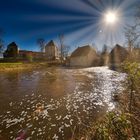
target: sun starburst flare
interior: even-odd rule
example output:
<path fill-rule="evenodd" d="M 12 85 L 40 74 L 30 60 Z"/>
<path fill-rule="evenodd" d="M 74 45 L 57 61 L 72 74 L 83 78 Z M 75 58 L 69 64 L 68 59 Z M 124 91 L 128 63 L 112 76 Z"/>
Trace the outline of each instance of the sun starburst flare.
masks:
<path fill-rule="evenodd" d="M 115 12 L 109 11 L 110 12 L 106 13 L 105 18 L 106 23 L 111 24 L 115 24 L 118 20 L 117 14 Z"/>
<path fill-rule="evenodd" d="M 109 25 L 114 25 L 120 20 L 119 17 L 118 13 L 115 11 L 107 11 L 104 15 L 104 22 Z"/>

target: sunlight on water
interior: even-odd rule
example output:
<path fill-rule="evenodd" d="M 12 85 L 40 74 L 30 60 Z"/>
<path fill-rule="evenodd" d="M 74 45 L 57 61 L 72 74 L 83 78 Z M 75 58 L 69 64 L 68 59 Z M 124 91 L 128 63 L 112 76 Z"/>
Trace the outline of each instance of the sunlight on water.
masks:
<path fill-rule="evenodd" d="M 125 80 L 125 74 L 120 73 L 109 70 L 107 67 L 95 67 L 97 68 L 74 69 L 63 69 L 59 68 L 41 71 L 36 71 L 31 73 L 18 75 L 18 79 L 13 79 L 18 81 L 16 87 L 6 78 L 7 75 L 0 77 L 4 79 L 11 87 L 10 91 L 14 89 L 18 89 L 14 95 L 13 93 L 13 97 L 5 98 L 3 94 L 9 91 L 7 88 L 3 88 L 2 94 L 0 94 L 1 98 L 5 99 L 5 107 L 1 108 L 0 119 L 0 134 L 3 139 L 7 138 L 10 139 L 19 139 L 23 138 L 34 139 L 50 139 L 59 140 L 66 139 L 70 138 L 75 127 L 78 129 L 81 128 L 88 127 L 91 122 L 95 121 L 98 117 L 106 112 L 115 108 L 115 104 L 112 100 L 112 94 L 116 93 L 120 93 L 123 89 L 121 85 L 121 81 Z M 22 92 L 24 86 L 24 94 Z M 20 92 L 23 94 L 20 96 Z M 17 86 L 22 86 L 22 88 Z M 29 90 L 25 90 L 26 88 Z"/>

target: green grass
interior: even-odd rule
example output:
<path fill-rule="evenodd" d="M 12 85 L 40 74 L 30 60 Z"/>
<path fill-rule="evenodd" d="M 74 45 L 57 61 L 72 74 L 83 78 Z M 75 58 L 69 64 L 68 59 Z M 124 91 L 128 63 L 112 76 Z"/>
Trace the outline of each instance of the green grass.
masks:
<path fill-rule="evenodd" d="M 0 66 L 4 66 L 11 65 L 19 65 L 24 63 L 20 62 L 8 63 L 10 62 L 6 63 L 0 63 Z"/>
<path fill-rule="evenodd" d="M 17 69 L 22 69 L 23 67 L 23 63 L 18 62 L 16 63 L 0 63 L 0 71 L 12 70 Z"/>
<path fill-rule="evenodd" d="M 18 62 L 16 63 L 0 63 L 0 68 L 3 67 L 11 67 L 20 66 L 24 63 Z"/>
<path fill-rule="evenodd" d="M 38 62 L 34 63 L 26 63 L 18 62 L 14 62 L 12 63 L 8 62 L 6 63 L 0 63 L 0 71 L 6 71 L 19 70 L 23 70 L 37 68 L 47 67 L 48 66 L 47 63 L 38 63 L 40 62 L 36 63 Z"/>

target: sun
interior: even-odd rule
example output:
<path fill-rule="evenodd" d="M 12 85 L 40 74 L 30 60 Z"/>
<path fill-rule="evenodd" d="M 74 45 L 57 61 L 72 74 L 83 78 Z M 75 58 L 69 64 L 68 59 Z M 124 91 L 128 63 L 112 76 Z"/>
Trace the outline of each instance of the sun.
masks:
<path fill-rule="evenodd" d="M 112 25 L 116 23 L 118 20 L 118 16 L 116 12 L 112 11 L 108 11 L 106 14 L 105 12 L 104 19 L 106 23 L 111 25 L 112 23 Z"/>

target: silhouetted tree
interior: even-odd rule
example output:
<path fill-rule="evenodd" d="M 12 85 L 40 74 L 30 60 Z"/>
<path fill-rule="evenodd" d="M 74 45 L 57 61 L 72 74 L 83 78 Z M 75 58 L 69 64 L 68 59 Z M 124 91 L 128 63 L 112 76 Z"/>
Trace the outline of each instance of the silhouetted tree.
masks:
<path fill-rule="evenodd" d="M 0 53 L 3 53 L 4 49 L 4 40 L 2 39 L 3 37 L 4 32 L 1 28 L 0 31 Z"/>
<path fill-rule="evenodd" d="M 139 57 L 140 53 L 139 49 L 135 49 L 138 48 L 140 48 L 140 13 L 139 15 L 140 11 L 140 8 L 138 8 L 138 11 L 135 17 L 135 21 L 133 25 L 127 25 L 125 28 L 125 36 L 126 38 L 129 51 L 129 55 L 128 59 L 134 61 L 139 61 L 140 55 Z"/>
<path fill-rule="evenodd" d="M 108 46 L 106 45 L 104 45 L 102 50 L 102 54 L 106 54 L 108 51 Z"/>
<path fill-rule="evenodd" d="M 37 38 L 37 43 L 39 46 L 41 52 L 44 52 L 45 46 L 45 39 L 41 38 L 39 38 L 38 40 Z"/>
<path fill-rule="evenodd" d="M 108 47 L 107 45 L 104 45 L 102 50 L 100 60 L 100 64 L 101 66 L 108 65 L 109 58 Z"/>
<path fill-rule="evenodd" d="M 126 37 L 129 49 L 130 53 L 132 51 L 134 47 L 138 45 L 139 41 L 140 34 L 138 30 L 140 30 L 138 28 L 140 27 L 136 24 L 134 25 L 127 25 L 125 28 L 125 37 Z"/>
<path fill-rule="evenodd" d="M 139 15 L 140 11 L 140 7 L 139 7 L 135 17 L 135 23 L 132 25 L 126 25 L 125 30 L 125 35 L 127 42 L 129 50 L 129 52 L 132 52 L 133 48 L 138 47 L 140 43 L 140 13 Z"/>

